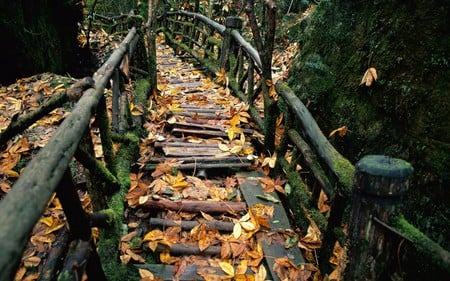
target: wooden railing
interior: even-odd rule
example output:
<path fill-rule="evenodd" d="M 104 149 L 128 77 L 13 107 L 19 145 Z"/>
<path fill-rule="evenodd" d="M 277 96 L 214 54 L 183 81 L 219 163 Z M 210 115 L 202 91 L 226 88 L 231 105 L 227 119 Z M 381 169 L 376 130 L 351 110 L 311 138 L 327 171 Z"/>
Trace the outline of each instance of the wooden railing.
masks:
<path fill-rule="evenodd" d="M 22 253 L 32 230 L 41 217 L 49 201 L 55 192 L 62 205 L 66 218 L 73 247 L 62 268 L 56 268 L 51 265 L 45 268 L 39 280 L 54 280 L 57 273 L 64 280 L 81 280 L 85 271 L 90 280 L 106 280 L 92 236 L 91 227 L 110 223 L 114 220 L 104 212 L 87 214 L 83 209 L 75 187 L 69 164 L 75 159 L 89 170 L 93 180 L 104 185 L 92 187 L 92 195 L 95 209 L 109 208 L 103 198 L 117 193 L 118 188 L 128 188 L 117 176 L 120 172 L 118 167 L 115 163 L 117 154 L 113 150 L 114 131 L 123 133 L 115 138 L 127 143 L 126 147 L 135 147 L 137 152 L 138 140 L 122 136 L 128 130 L 127 101 L 123 91 L 121 64 L 127 64 L 133 53 L 138 39 L 136 28 L 132 27 L 125 38 L 108 59 L 91 77 L 83 79 L 77 88 L 72 88 L 50 100 L 38 110 L 14 120 L 6 130 L 0 133 L 0 138 L 3 143 L 41 118 L 47 113 L 69 101 L 76 102 L 70 114 L 63 121 L 47 144 L 32 158 L 10 191 L 4 197 L 0 203 L 0 280 L 12 280 L 21 260 Z M 91 136 L 91 121 L 94 117 L 99 128 L 104 156 L 104 163 L 95 158 Z M 113 102 L 113 129 L 107 111 L 104 90 L 112 80 Z M 111 190 L 100 190 L 100 186 L 108 186 Z M 56 257 L 53 262 L 65 257 Z M 120 219 L 122 213 L 116 217 Z"/>
<path fill-rule="evenodd" d="M 282 114 L 285 128 L 280 144 L 276 147 L 278 172 L 284 173 L 293 191 L 286 198 L 295 213 L 296 221 L 302 229 L 306 230 L 312 219 L 318 226 L 322 234 L 323 243 L 320 253 L 319 264 L 323 273 L 330 273 L 329 259 L 336 241 L 344 245 L 348 239 L 350 246 L 349 263 L 356 266 L 350 266 L 346 274 L 355 280 L 369 276 L 379 277 L 384 272 L 373 272 L 378 269 L 365 263 L 370 260 L 379 264 L 384 264 L 393 247 L 391 241 L 399 235 L 413 242 L 421 253 L 430 256 L 435 263 L 450 273 L 450 254 L 406 221 L 401 215 L 400 207 L 408 187 L 408 179 L 412 172 L 412 168 L 406 161 L 382 156 L 367 156 L 360 160 L 355 166 L 338 152 L 327 139 L 306 107 L 286 83 L 279 81 L 275 86 L 279 98 L 276 102 L 277 108 L 276 114 Z M 263 98 L 261 85 L 266 82 L 261 80 L 261 62 L 259 54 L 243 37 L 239 32 L 241 27 L 240 20 L 235 17 L 226 18 L 224 26 L 200 14 L 186 11 L 167 12 L 159 18 L 159 28 L 177 53 L 183 51 L 189 53 L 214 75 L 221 75 L 226 71 L 227 81 L 226 85 L 242 100 L 249 104 L 249 111 L 257 125 L 264 132 L 263 118 L 273 118 L 256 105 L 255 100 Z M 326 194 L 331 210 L 326 216 L 317 209 L 320 191 Z M 304 179 L 296 169 L 297 165 L 303 166 L 302 173 L 315 180 L 306 186 Z M 344 211 L 348 206 L 352 206 L 350 220 L 344 217 Z M 342 226 L 346 222 L 349 228 L 347 238 L 342 231 Z M 382 243 L 384 250 L 380 254 L 379 243 Z M 291 155 L 289 162 L 284 155 Z M 359 247 L 362 243 L 370 247 Z M 372 253 L 379 253 L 376 258 Z M 427 249 L 426 244 L 433 245 Z M 355 200 L 363 203 L 355 204 Z"/>

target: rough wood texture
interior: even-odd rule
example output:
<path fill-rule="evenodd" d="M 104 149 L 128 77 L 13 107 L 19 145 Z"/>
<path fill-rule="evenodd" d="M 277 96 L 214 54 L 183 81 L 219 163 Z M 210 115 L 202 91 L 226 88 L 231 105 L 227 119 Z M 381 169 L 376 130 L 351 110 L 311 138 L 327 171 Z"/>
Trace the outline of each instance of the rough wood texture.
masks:
<path fill-rule="evenodd" d="M 292 129 L 287 132 L 291 140 L 297 147 L 301 152 L 303 156 L 305 161 L 311 170 L 314 176 L 321 186 L 329 199 L 329 200 L 333 201 L 335 194 L 335 192 L 332 185 L 328 179 L 325 173 L 318 162 L 316 156 L 304 139 L 300 135 L 297 131 Z"/>
<path fill-rule="evenodd" d="M 276 89 L 290 107 L 297 117 L 298 121 L 316 150 L 320 156 L 336 176 L 344 188 L 344 192 L 346 195 L 350 195 L 354 172 L 354 166 L 335 149 L 324 135 L 309 111 L 291 89 L 284 82 L 280 81 L 276 85 Z"/>
<path fill-rule="evenodd" d="M 345 280 L 384 280 L 392 273 L 387 266 L 390 258 L 394 256 L 394 236 L 388 235 L 384 228 L 373 221 L 373 216 L 386 223 L 391 217 L 397 214 L 409 185 L 409 178 L 413 170 L 410 164 L 402 160 L 378 155 L 369 155 L 360 160 L 356 165 L 355 181 L 350 218 L 348 229 L 349 250 L 348 257 L 349 261 L 345 273 Z"/>
<path fill-rule="evenodd" d="M 136 265 L 136 267 L 141 268 L 148 270 L 158 277 L 165 281 L 179 280 L 180 281 L 202 280 L 205 279 L 196 273 L 200 269 L 207 270 L 207 272 L 210 272 L 215 275 L 225 277 L 226 274 L 218 267 L 202 267 L 194 265 L 190 266 L 187 266 L 183 272 L 176 277 L 179 279 L 175 279 L 175 276 L 177 268 L 173 265 L 157 264 L 148 264 L 144 265 Z"/>
<path fill-rule="evenodd" d="M 221 250 L 221 246 L 210 246 L 202 251 L 199 247 L 198 245 L 188 245 L 181 243 L 177 243 L 173 244 L 169 247 L 165 245 L 162 244 L 158 244 L 156 251 L 159 252 L 166 251 L 164 250 L 169 250 L 170 253 L 174 255 L 209 255 L 213 256 L 220 255 Z"/>
<path fill-rule="evenodd" d="M 115 66 L 119 64 L 127 49 L 127 45 L 136 34 L 137 29 L 133 28 L 125 39 L 98 71 L 94 75 L 96 89 L 88 89 L 76 104 L 72 112 L 63 122 L 44 148 L 35 155 L 26 167 L 24 172 L 14 185 L 11 191 L 5 196 L 0 205 L 0 225 L 9 231 L 0 232 L 0 280 L 8 280 L 13 279 L 15 270 L 20 260 L 21 254 L 31 231 L 36 222 L 40 217 L 63 175 L 74 154 L 83 133 L 89 125 L 90 118 L 95 110 Z M 17 217 L 21 217 L 21 224 L 17 224 Z M 28 197 L 24 202 L 24 195 Z"/>
<path fill-rule="evenodd" d="M 410 240 L 419 252 L 428 257 L 437 265 L 448 273 L 450 274 L 450 252 L 446 250 L 436 242 L 432 240 L 422 232 L 410 223 L 401 215 L 392 219 L 396 232 L 400 232 L 403 236 Z"/>
<path fill-rule="evenodd" d="M 69 246 L 69 233 L 68 229 L 64 226 L 58 234 L 55 242 L 54 242 L 43 267 L 40 275 L 38 281 L 48 281 L 55 280 L 55 275 L 59 270 L 63 260 L 63 255 L 66 253 Z"/>
<path fill-rule="evenodd" d="M 165 219 L 155 218 L 150 218 L 150 225 L 153 226 L 160 226 L 164 227 L 179 226 L 184 230 L 189 230 L 200 224 L 199 222 L 195 221 L 181 221 L 179 222 Z M 207 221 L 203 223 L 205 224 L 209 227 L 214 228 L 220 231 L 232 232 L 233 231 L 234 223 L 229 222 L 217 221 Z"/>
<path fill-rule="evenodd" d="M 141 206 L 148 208 L 169 209 L 169 210 L 189 212 L 198 212 L 202 211 L 208 213 L 232 213 L 246 211 L 246 204 L 243 202 L 234 202 L 228 201 L 229 202 L 220 201 L 200 201 L 190 200 L 172 201 L 167 199 L 161 198 L 157 200 L 150 198 Z"/>
<path fill-rule="evenodd" d="M 274 207 L 274 213 L 269 222 L 271 226 L 269 233 L 262 232 L 258 233 L 257 238 L 263 248 L 265 260 L 268 266 L 269 271 L 272 276 L 272 280 L 276 281 L 280 280 L 273 269 L 274 263 L 273 257 L 281 257 L 288 256 L 297 266 L 305 262 L 300 250 L 296 245 L 287 249 L 282 245 L 275 243 L 270 238 L 270 234 L 274 234 L 277 229 L 292 229 L 290 225 L 289 220 L 281 203 L 267 202 L 255 196 L 259 194 L 262 195 L 264 192 L 261 186 L 259 179 L 265 177 L 264 174 L 256 172 L 251 172 L 249 173 L 238 173 L 237 175 L 240 189 L 248 205 L 251 206 L 258 203 Z M 276 192 L 272 192 L 271 195 L 278 200 L 278 196 Z"/>
<path fill-rule="evenodd" d="M 59 276 L 57 280 L 70 281 L 75 281 L 82 280 L 83 274 L 84 274 L 88 259 L 92 250 L 89 242 L 80 240 L 76 240 L 71 243 L 71 248 L 69 252 L 69 255 L 66 260 Z"/>

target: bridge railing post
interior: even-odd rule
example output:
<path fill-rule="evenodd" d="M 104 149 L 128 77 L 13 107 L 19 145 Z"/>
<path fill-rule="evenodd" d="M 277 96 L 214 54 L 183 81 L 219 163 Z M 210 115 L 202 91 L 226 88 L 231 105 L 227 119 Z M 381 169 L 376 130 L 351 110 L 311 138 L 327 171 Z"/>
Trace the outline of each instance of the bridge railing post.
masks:
<path fill-rule="evenodd" d="M 348 228 L 348 242 L 349 246 L 348 263 L 345 272 L 345 280 L 382 280 L 390 270 L 387 266 L 394 250 L 394 244 L 397 237 L 388 232 L 379 222 L 388 222 L 390 218 L 398 213 L 403 202 L 404 196 L 409 186 L 409 178 L 413 171 L 412 166 L 404 160 L 378 155 L 368 155 L 360 160 L 355 167 L 355 174 L 352 198 L 352 206 Z"/>
<path fill-rule="evenodd" d="M 233 46 L 231 33 L 233 29 L 240 30 L 242 27 L 242 21 L 243 20 L 238 17 L 234 16 L 230 16 L 225 19 L 225 26 L 226 28 L 223 37 L 221 52 L 219 63 L 221 69 L 223 68 L 228 71 L 229 65 L 229 57 L 232 52 L 233 54 L 235 50 L 235 46 Z"/>

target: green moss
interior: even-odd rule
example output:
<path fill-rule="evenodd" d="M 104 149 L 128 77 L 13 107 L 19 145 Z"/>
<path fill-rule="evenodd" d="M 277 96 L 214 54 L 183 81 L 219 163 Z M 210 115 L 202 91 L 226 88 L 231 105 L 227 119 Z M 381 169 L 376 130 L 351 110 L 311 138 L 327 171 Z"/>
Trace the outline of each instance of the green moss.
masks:
<path fill-rule="evenodd" d="M 351 193 L 351 189 L 353 184 L 354 176 L 354 167 L 347 158 L 343 158 L 340 154 L 339 157 L 335 157 L 334 165 L 335 163 L 334 170 L 335 170 L 338 177 L 340 183 L 343 185 L 345 194 L 350 195 Z"/>
<path fill-rule="evenodd" d="M 111 228 L 102 230 L 98 245 L 98 250 L 102 265 L 109 280 L 127 280 L 128 268 L 120 263 L 118 255 L 118 248 L 123 231 L 123 227 L 122 218 L 123 220 L 125 197 L 130 185 L 130 179 L 129 177 L 131 164 L 134 162 L 138 155 L 139 138 L 132 133 L 128 133 L 124 136 L 129 140 L 127 145 L 122 144 L 119 149 L 114 163 L 117 171 L 117 177 L 119 180 L 121 187 L 119 191 L 112 195 L 110 199 L 108 200 L 109 210 L 107 210 L 108 217 L 114 220 Z"/>
<path fill-rule="evenodd" d="M 433 261 L 437 265 L 442 269 L 450 273 L 450 253 L 435 242 L 418 229 L 412 225 L 402 216 L 398 216 L 391 219 L 393 226 L 399 230 L 401 234 L 409 239 L 421 254 L 425 255 Z"/>
<path fill-rule="evenodd" d="M 100 210 L 99 212 L 107 216 L 107 222 L 110 226 L 114 221 L 117 221 L 119 219 L 117 215 L 118 215 L 114 210 L 110 209 L 106 209 L 104 210 Z"/>
<path fill-rule="evenodd" d="M 300 38 L 301 50 L 293 62 L 288 82 L 297 95 L 309 104 L 309 108 L 323 131 L 329 132 L 345 124 L 349 130 L 346 137 L 335 137 L 331 140 L 340 153 L 354 163 L 369 154 L 385 155 L 406 160 L 415 168 L 411 181 L 409 201 L 404 213 L 429 236 L 440 240 L 447 249 L 450 241 L 442 238 L 450 231 L 449 191 L 447 187 L 450 177 L 448 166 L 450 158 L 450 98 L 448 94 L 450 71 L 449 65 L 450 57 L 448 29 L 450 18 L 450 3 L 423 0 L 411 2 L 385 1 L 365 1 L 351 2 L 339 0 L 321 2 L 301 25 L 304 29 Z M 360 84 L 361 78 L 369 66 L 377 69 L 378 79 L 369 87 Z M 343 172 L 342 176 L 347 185 L 351 183 L 352 174 Z M 339 163 L 344 172 L 349 163 Z M 413 263 L 409 268 L 418 268 Z"/>
<path fill-rule="evenodd" d="M 150 85 L 151 87 L 150 83 L 147 78 L 143 78 L 145 79 L 140 79 L 135 82 L 135 101 L 138 103 L 145 104 L 149 95 Z"/>

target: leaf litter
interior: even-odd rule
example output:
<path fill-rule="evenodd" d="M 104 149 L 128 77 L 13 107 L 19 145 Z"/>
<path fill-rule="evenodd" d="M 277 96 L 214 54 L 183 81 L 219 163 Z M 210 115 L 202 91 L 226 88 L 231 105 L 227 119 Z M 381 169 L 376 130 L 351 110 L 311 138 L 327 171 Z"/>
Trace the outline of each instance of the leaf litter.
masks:
<path fill-rule="evenodd" d="M 195 272 L 205 280 L 266 280 L 267 272 L 263 262 L 264 254 L 255 234 L 261 231 L 272 232 L 269 222 L 273 215 L 273 207 L 263 204 L 252 205 L 246 213 L 223 214 L 193 213 L 166 210 L 159 214 L 162 219 L 174 221 L 178 225 L 160 228 L 143 223 L 139 218 L 150 216 L 150 211 L 139 207 L 149 198 L 164 198 L 177 202 L 184 200 L 192 200 L 222 202 L 231 200 L 237 202 L 242 201 L 236 179 L 233 175 L 209 179 L 200 179 L 194 175 L 188 175 L 177 168 L 183 161 L 167 160 L 159 163 L 151 174 L 143 174 L 142 170 L 135 174 L 131 174 L 132 187 L 126 197 L 129 208 L 128 228 L 131 233 L 137 231 L 143 235 L 138 239 L 140 247 L 134 252 L 146 260 L 151 256 L 161 263 L 174 266 L 173 278 L 181 275 L 188 265 L 196 265 L 200 268 Z M 220 151 L 215 157 L 226 157 L 232 155 L 253 157 L 253 169 L 263 170 L 267 176 L 275 166 L 277 154 L 255 156 L 250 138 L 243 133 L 242 128 L 254 128 L 248 110 L 249 106 L 231 95 L 227 87 L 228 82 L 223 70 L 217 72 L 215 81 L 199 73 L 189 74 L 185 65 L 175 61 L 171 69 L 160 69 L 158 80 L 159 95 L 154 96 L 149 109 L 149 119 L 145 126 L 149 132 L 148 137 L 141 146 L 139 167 L 144 168 L 150 159 L 161 157 L 152 145 L 158 141 L 156 136 L 163 136 L 165 142 L 174 139 L 166 130 L 166 124 L 193 122 L 206 125 L 223 126 L 227 136 L 222 138 L 204 139 L 193 137 L 184 137 L 188 142 L 217 144 Z M 282 257 L 275 264 L 275 269 L 281 280 L 305 280 L 317 274 L 318 270 L 313 264 L 299 265 L 293 263 L 289 257 Z M 289 247 L 297 247 L 301 245 L 304 251 L 315 251 L 315 242 L 320 243 L 320 236 L 308 236 L 305 241 L 300 233 L 290 234 L 274 234 Z M 172 253 L 167 249 L 178 244 L 197 248 L 202 252 L 219 245 L 221 250 L 214 256 L 202 256 L 194 255 L 180 256 Z M 266 201 L 273 201 L 269 193 L 274 191 L 284 194 L 285 180 L 279 177 L 274 179 L 268 176 L 260 181 L 265 190 Z M 204 108 L 221 108 L 213 118 L 204 118 L 200 112 L 188 117 L 182 114 L 187 108 L 187 104 Z M 230 232 L 220 231 L 207 223 L 215 221 L 230 223 L 234 226 Z M 277 142 L 279 142 L 284 130 L 283 118 L 281 114 L 277 120 Z M 155 272 L 143 270 L 141 274 L 142 280 L 159 280 Z M 167 59 L 173 50 L 160 44 L 157 53 Z M 195 89 L 176 88 L 180 85 L 189 85 L 193 74 L 202 85 L 196 84 Z M 140 263 L 137 258 L 132 258 L 126 251 L 122 251 L 122 262 L 127 263 Z M 180 222 L 188 220 L 196 222 L 196 226 L 190 229 L 183 229 Z M 178 79 L 177 87 L 168 82 L 174 79 Z M 268 81 L 271 91 L 275 91 L 272 81 Z M 297 245 L 297 241 L 304 241 L 302 244 Z M 121 241 L 129 245 L 130 241 Z M 161 43 L 162 37 L 156 39 Z M 218 118 L 225 115 L 227 119 Z M 255 132 L 253 137 L 258 136 Z"/>

